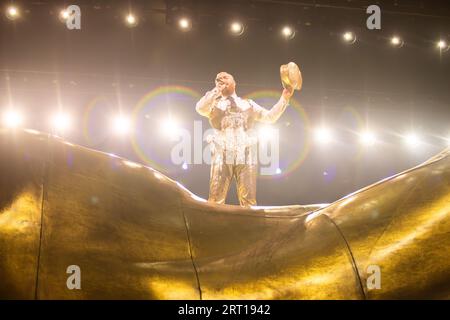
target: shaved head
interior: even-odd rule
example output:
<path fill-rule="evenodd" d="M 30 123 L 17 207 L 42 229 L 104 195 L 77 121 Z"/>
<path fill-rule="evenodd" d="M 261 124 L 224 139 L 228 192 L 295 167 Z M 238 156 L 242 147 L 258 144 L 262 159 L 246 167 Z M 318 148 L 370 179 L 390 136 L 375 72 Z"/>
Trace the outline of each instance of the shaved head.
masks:
<path fill-rule="evenodd" d="M 232 95 L 235 91 L 236 83 L 233 76 L 230 74 L 226 72 L 221 72 L 216 75 L 215 82 L 217 87 L 222 88 L 221 92 L 223 96 L 228 96 Z"/>

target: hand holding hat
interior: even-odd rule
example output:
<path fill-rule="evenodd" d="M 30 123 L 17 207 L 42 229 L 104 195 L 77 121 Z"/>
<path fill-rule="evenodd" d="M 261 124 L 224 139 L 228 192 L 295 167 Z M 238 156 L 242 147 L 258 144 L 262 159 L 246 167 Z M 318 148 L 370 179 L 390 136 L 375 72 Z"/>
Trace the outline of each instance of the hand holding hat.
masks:
<path fill-rule="evenodd" d="M 302 76 L 299 68 L 296 63 L 292 62 L 287 63 L 289 64 L 281 65 L 280 68 L 280 75 L 282 84 L 285 89 L 283 91 L 283 95 L 291 93 L 289 97 L 292 96 L 294 90 L 300 90 L 302 86 Z M 288 92 L 285 91 L 288 90 Z"/>

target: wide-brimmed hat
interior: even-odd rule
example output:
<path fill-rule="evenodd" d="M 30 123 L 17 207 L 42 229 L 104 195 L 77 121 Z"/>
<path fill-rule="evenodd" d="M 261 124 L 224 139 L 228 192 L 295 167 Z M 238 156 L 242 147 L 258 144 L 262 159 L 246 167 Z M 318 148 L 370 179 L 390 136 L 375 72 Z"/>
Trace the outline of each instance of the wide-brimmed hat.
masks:
<path fill-rule="evenodd" d="M 280 68 L 280 75 L 282 84 L 284 88 L 292 87 L 296 90 L 300 90 L 302 86 L 302 78 L 300 70 L 296 63 L 292 62 L 287 63 L 289 64 L 281 65 Z"/>

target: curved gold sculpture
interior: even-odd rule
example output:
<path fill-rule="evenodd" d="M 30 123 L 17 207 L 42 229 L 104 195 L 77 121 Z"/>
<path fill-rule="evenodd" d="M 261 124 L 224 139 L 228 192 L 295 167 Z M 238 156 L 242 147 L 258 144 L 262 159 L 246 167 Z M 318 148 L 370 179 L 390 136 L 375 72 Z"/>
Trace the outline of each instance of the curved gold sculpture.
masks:
<path fill-rule="evenodd" d="M 1 130 L 0 135 L 0 269 L 0 298 L 7 299 L 323 299 L 418 299 L 450 298 L 450 149 L 421 165 L 363 189 L 328 206 L 298 206 L 244 209 L 240 207 L 205 203 L 176 182 L 150 168 L 107 154 L 90 150 L 38 132 Z M 79 266 L 81 271 L 81 289 L 69 290 L 66 283 L 69 276 L 66 269 L 72 265 Z M 380 271 L 379 288 L 368 285 L 377 267 Z"/>

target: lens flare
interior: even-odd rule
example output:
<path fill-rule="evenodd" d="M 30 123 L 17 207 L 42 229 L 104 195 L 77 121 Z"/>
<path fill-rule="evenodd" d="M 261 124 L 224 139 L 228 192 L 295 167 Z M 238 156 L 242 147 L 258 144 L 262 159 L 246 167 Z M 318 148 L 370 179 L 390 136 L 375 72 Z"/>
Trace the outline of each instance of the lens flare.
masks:
<path fill-rule="evenodd" d="M 376 137 L 374 133 L 369 131 L 365 131 L 367 132 L 363 132 L 360 136 L 360 142 L 365 146 L 373 146 L 376 142 Z"/>
<path fill-rule="evenodd" d="M 20 13 L 19 9 L 15 6 L 9 6 L 6 10 L 6 17 L 11 20 L 15 20 L 15 19 L 19 18 L 20 14 Z"/>
<path fill-rule="evenodd" d="M 408 134 L 404 136 L 405 143 L 409 146 L 412 147 L 416 147 L 422 143 L 421 139 L 417 133 L 408 133 Z"/>
<path fill-rule="evenodd" d="M 332 140 L 332 135 L 331 130 L 325 127 L 322 127 L 315 130 L 314 135 L 316 141 L 321 144 L 329 144 Z"/>
<path fill-rule="evenodd" d="M 178 24 L 181 29 L 181 30 L 186 31 L 190 30 L 192 26 L 191 20 L 189 18 L 185 17 L 184 17 L 180 19 L 179 18 Z"/>
<path fill-rule="evenodd" d="M 231 23 L 230 28 L 231 33 L 235 35 L 242 35 L 244 31 L 244 26 L 241 22 L 235 21 Z"/>
<path fill-rule="evenodd" d="M 5 112 L 3 116 L 3 122 L 6 127 L 11 128 L 16 128 L 22 125 L 23 121 L 23 117 L 21 113 L 19 111 L 15 110 L 9 110 Z"/>
<path fill-rule="evenodd" d="M 352 44 L 356 42 L 356 35 L 352 32 L 348 31 L 346 32 L 342 35 L 343 39 L 346 43 Z"/>
<path fill-rule="evenodd" d="M 130 132 L 131 128 L 131 122 L 129 118 L 123 115 L 118 115 L 114 118 L 113 123 L 113 128 L 116 133 L 120 135 L 126 135 Z"/>
<path fill-rule="evenodd" d="M 71 124 L 71 119 L 69 115 L 61 112 L 56 114 L 51 118 L 51 121 L 52 129 L 58 132 L 60 132 L 65 131 L 69 129 Z"/>
<path fill-rule="evenodd" d="M 294 38 L 295 36 L 295 30 L 290 26 L 285 26 L 281 29 L 281 33 L 284 38 L 289 39 L 289 40 Z"/>
<path fill-rule="evenodd" d="M 130 13 L 126 16 L 125 20 L 128 27 L 133 27 L 137 25 L 138 21 L 137 17 L 131 13 Z"/>

